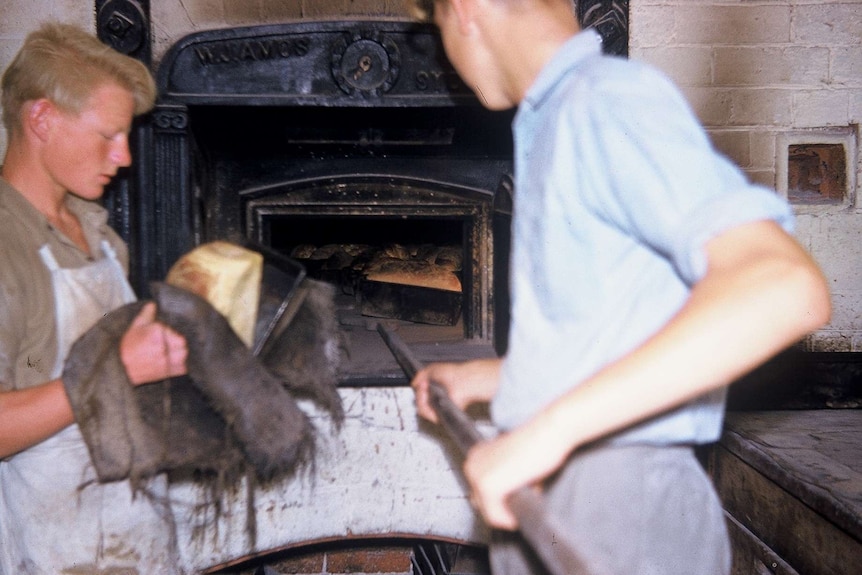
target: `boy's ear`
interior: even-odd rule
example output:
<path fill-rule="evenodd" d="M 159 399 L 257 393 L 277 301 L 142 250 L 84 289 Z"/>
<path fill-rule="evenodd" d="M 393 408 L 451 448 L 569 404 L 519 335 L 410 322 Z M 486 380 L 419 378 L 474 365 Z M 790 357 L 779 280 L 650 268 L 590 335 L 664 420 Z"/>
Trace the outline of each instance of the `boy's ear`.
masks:
<path fill-rule="evenodd" d="M 475 0 L 446 0 L 447 7 L 442 8 L 452 10 L 458 22 L 458 29 L 463 33 L 467 33 L 474 22 L 476 11 L 476 4 Z"/>
<path fill-rule="evenodd" d="M 26 130 L 32 133 L 41 140 L 46 139 L 50 131 L 57 110 L 53 103 L 46 99 L 42 98 L 32 103 L 26 111 L 24 121 Z"/>

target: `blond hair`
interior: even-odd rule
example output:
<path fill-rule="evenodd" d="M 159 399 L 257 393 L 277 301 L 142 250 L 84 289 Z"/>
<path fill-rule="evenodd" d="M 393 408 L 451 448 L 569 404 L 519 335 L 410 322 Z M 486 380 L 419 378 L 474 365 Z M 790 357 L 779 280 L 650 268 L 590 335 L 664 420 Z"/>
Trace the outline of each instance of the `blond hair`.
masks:
<path fill-rule="evenodd" d="M 112 83 L 127 89 L 133 96 L 135 104 L 134 115 L 144 114 L 153 107 L 156 96 L 156 87 L 151 74 L 144 64 L 111 48 L 83 29 L 64 23 L 47 23 L 28 35 L 22 47 L 2 76 L 2 93 L 3 123 L 11 135 L 19 126 L 21 109 L 25 102 L 46 98 L 66 112 L 77 114 L 83 109 L 94 90 L 105 83 Z"/>

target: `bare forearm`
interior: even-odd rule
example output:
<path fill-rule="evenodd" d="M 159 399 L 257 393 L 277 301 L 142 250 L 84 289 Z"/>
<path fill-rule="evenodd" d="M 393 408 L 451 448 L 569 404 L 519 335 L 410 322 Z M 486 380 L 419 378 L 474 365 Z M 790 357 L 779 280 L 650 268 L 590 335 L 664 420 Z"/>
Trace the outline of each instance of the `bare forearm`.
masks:
<path fill-rule="evenodd" d="M 521 426 L 489 442 L 475 446 L 468 455 L 464 469 L 482 512 L 492 525 L 513 529 L 516 521 L 504 505 L 505 496 L 520 487 L 536 483 L 557 470 L 571 452 L 581 446 L 679 406 L 696 397 L 727 384 L 828 321 L 830 306 L 825 280 L 809 257 L 791 238 L 773 224 L 755 223 L 711 241 L 708 247 L 709 270 L 675 318 L 638 349 L 579 384 Z"/>
<path fill-rule="evenodd" d="M 74 414 L 62 381 L 57 379 L 38 386 L 26 389 L 0 393 L 0 457 L 5 457 L 30 447 L 50 437 L 74 422 Z M 139 385 L 185 374 L 188 351 L 184 338 L 155 320 L 156 308 L 155 303 L 149 302 L 142 309 L 120 341 L 120 356 L 130 383 Z"/>
<path fill-rule="evenodd" d="M 74 418 L 72 410 L 61 380 L 54 380 L 45 384 L 31 388 L 0 393 L 0 457 L 5 457 L 26 449 L 52 436 L 73 422 Z"/>
<path fill-rule="evenodd" d="M 476 360 L 462 364 L 459 374 L 452 379 L 460 384 L 454 389 L 450 389 L 450 393 L 458 404 L 466 406 L 478 403 L 487 403 L 494 396 L 499 384 L 501 362 L 499 358 Z"/>
<path fill-rule="evenodd" d="M 603 370 L 573 390 L 550 408 L 547 413 L 550 425 L 575 446 L 591 441 L 678 406 L 707 392 L 727 385 L 828 321 L 830 310 L 829 297 L 825 282 L 813 261 L 791 239 L 767 224 L 757 224 L 710 245 L 710 268 L 705 278 L 694 288 L 686 305 L 667 326 L 633 353 Z M 735 249 L 745 242 L 765 247 L 747 250 Z"/>
<path fill-rule="evenodd" d="M 437 422 L 437 416 L 429 401 L 428 385 L 431 380 L 444 386 L 453 402 L 462 409 L 474 404 L 487 403 L 493 396 L 499 384 L 501 362 L 499 358 L 474 360 L 462 363 L 435 363 L 422 370 L 416 375 L 411 383 L 416 393 L 416 401 L 419 414 L 430 421 Z"/>

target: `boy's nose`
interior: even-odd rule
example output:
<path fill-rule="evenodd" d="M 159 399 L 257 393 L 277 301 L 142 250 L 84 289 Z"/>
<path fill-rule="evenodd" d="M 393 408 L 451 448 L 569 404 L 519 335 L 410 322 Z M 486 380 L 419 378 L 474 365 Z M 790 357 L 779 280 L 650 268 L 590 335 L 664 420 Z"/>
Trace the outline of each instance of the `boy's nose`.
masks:
<path fill-rule="evenodd" d="M 111 161 L 119 167 L 127 167 L 131 165 L 132 159 L 127 136 L 120 137 L 111 150 Z"/>

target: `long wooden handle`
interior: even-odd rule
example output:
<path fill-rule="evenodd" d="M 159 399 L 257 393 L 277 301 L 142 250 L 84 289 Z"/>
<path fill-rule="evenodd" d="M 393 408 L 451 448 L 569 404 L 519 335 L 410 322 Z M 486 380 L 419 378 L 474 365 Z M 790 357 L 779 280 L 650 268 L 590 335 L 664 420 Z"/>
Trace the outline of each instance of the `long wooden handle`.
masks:
<path fill-rule="evenodd" d="M 550 571 L 556 575 L 590 574 L 583 560 L 571 546 L 563 542 L 563 538 L 558 536 L 565 531 L 555 526 L 551 515 L 547 513 L 544 499 L 537 491 L 529 487 L 523 487 L 509 496 L 507 503 L 518 521 L 521 533 Z M 431 381 L 429 388 L 430 403 L 435 410 L 442 426 L 455 442 L 464 456 L 475 443 L 485 440 L 471 418 L 453 402 L 443 386 Z M 412 379 L 423 367 L 400 337 L 381 323 L 376 328 L 408 378 Z"/>

